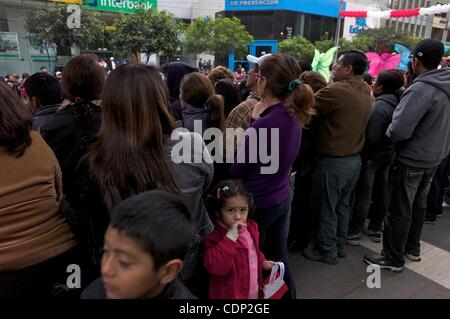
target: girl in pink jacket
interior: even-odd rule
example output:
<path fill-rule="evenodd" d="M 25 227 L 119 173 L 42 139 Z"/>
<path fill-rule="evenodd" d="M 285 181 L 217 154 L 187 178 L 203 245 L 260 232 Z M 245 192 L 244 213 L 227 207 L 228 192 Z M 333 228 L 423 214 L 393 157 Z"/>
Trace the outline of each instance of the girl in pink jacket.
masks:
<path fill-rule="evenodd" d="M 209 236 L 204 239 L 205 246 L 204 265 L 211 276 L 208 295 L 210 299 L 257 299 L 262 298 L 262 270 L 270 270 L 276 262 L 266 260 L 259 248 L 259 236 L 258 227 L 255 221 L 251 219 L 253 211 L 253 198 L 241 181 L 229 180 L 220 183 L 214 191 L 211 208 L 215 218 L 215 229 Z"/>

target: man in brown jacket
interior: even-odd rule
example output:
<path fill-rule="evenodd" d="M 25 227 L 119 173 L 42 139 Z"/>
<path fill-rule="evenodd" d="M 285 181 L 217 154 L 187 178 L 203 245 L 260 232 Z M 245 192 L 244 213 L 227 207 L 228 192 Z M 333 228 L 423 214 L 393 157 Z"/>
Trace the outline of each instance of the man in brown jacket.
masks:
<path fill-rule="evenodd" d="M 334 66 L 332 75 L 334 83 L 316 93 L 316 109 L 320 118 L 318 154 L 319 158 L 313 175 L 312 198 L 312 207 L 318 223 L 318 232 L 315 239 L 314 247 L 310 246 L 304 252 L 306 258 L 331 264 L 337 264 L 337 257 L 345 257 L 346 252 L 350 199 L 360 174 L 361 164 L 360 154 L 363 148 L 365 140 L 365 132 L 371 107 L 371 95 L 370 88 L 363 80 L 362 75 L 366 71 L 368 63 L 367 57 L 363 52 L 356 50 L 350 50 L 342 54 Z"/>

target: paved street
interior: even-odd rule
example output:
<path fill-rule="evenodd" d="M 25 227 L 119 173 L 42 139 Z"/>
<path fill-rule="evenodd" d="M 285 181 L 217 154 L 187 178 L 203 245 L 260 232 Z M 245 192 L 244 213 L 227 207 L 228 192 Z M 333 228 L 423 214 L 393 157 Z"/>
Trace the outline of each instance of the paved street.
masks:
<path fill-rule="evenodd" d="M 307 260 L 299 253 L 291 254 L 290 259 L 296 275 L 297 297 L 301 299 L 314 299 L 318 298 L 345 299 L 351 298 L 360 299 L 450 299 L 450 210 L 446 209 L 443 217 L 439 218 L 437 225 L 424 225 L 422 240 L 422 261 L 418 263 L 407 262 L 405 270 L 399 274 L 386 271 L 381 271 L 381 288 L 368 289 L 366 281 L 370 273 L 366 272 L 367 266 L 362 259 L 363 255 L 372 251 L 381 251 L 381 244 L 372 243 L 367 237 L 363 237 L 363 241 L 360 247 L 349 247 L 347 258 L 339 260 L 339 265 L 333 266 Z"/>

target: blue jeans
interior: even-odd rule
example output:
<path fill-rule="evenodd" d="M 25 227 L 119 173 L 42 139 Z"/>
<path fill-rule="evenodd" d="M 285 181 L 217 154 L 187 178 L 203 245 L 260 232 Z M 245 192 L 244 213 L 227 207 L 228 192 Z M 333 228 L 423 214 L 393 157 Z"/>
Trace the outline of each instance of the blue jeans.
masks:
<path fill-rule="evenodd" d="M 428 195 L 427 202 L 427 211 L 426 215 L 427 219 L 431 221 L 435 221 L 438 214 L 442 214 L 443 209 L 442 207 L 445 197 L 445 188 L 448 181 L 448 171 L 450 163 L 450 153 L 441 163 L 438 167 L 433 178 Z"/>
<path fill-rule="evenodd" d="M 347 245 L 347 238 L 350 210 L 350 204 L 352 193 L 356 186 L 360 174 L 361 166 L 361 159 L 359 155 L 354 156 L 336 158 L 326 157 L 320 158 L 313 174 L 312 191 L 312 204 L 313 214 L 318 215 L 318 233 L 315 242 L 315 246 L 323 256 L 330 257 L 336 257 L 339 252 L 345 252 Z"/>
<path fill-rule="evenodd" d="M 281 261 L 285 264 L 285 275 L 284 279 L 289 289 L 285 296 L 286 297 L 294 299 L 296 298 L 296 293 L 295 284 L 291 268 L 289 264 L 287 246 L 287 240 L 289 228 L 290 214 L 290 209 L 291 197 L 278 205 L 266 208 L 255 209 L 255 218 L 258 224 L 260 235 L 260 242 L 261 250 L 265 255 L 268 260 Z"/>
<path fill-rule="evenodd" d="M 350 221 L 349 230 L 349 235 L 358 235 L 361 233 L 371 205 L 374 206 L 374 216 L 371 216 L 371 222 L 369 225 L 369 230 L 376 231 L 381 231 L 382 223 L 387 211 L 389 202 L 388 195 L 388 181 L 390 164 L 380 164 L 367 160 L 362 163 L 362 167 L 360 175 L 355 191 L 355 202 L 353 210 L 353 214 Z M 378 183 L 375 183 L 376 178 L 378 178 Z"/>
<path fill-rule="evenodd" d="M 406 252 L 416 256 L 420 256 L 420 239 L 427 206 L 427 197 L 436 167 L 424 169 L 416 168 L 412 167 L 396 162 L 392 167 L 389 180 L 389 186 L 391 199 L 389 211 L 385 219 L 385 226 L 383 236 L 383 247 L 385 256 L 387 261 L 392 264 L 399 267 L 403 266 L 405 262 L 403 254 Z"/>

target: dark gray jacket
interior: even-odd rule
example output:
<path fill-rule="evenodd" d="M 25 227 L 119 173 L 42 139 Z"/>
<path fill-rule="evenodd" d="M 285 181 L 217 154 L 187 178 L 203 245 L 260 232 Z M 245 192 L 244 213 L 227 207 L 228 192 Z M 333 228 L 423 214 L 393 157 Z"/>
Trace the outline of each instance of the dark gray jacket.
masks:
<path fill-rule="evenodd" d="M 164 144 L 165 150 L 170 156 L 175 177 L 182 192 L 185 197 L 187 205 L 192 214 L 192 218 L 196 231 L 190 248 L 184 262 L 184 266 L 180 275 L 183 280 L 187 280 L 192 277 L 197 266 L 199 249 L 199 245 L 205 237 L 211 233 L 214 227 L 210 219 L 203 201 L 211 184 L 214 173 L 214 169 L 211 158 L 202 137 L 198 134 L 190 132 L 181 133 L 176 129 L 171 136 L 165 136 Z M 183 153 L 183 146 L 186 148 Z"/>
<path fill-rule="evenodd" d="M 208 112 L 206 108 L 200 108 L 189 106 L 182 109 L 182 118 L 176 122 L 176 126 L 181 128 L 182 127 L 187 129 L 191 132 L 194 132 L 203 135 L 204 131 L 208 129 L 208 125 L 207 121 L 208 117 Z M 201 125 L 201 130 L 196 131 L 195 121 L 201 121 L 202 127 Z"/>
<path fill-rule="evenodd" d="M 33 129 L 40 131 L 41 126 L 45 125 L 53 116 L 57 111 L 60 106 L 61 105 L 47 105 L 49 106 L 44 106 L 39 108 L 35 114 L 34 117 Z"/>
<path fill-rule="evenodd" d="M 383 94 L 376 99 L 372 106 L 372 111 L 369 117 L 368 125 L 366 131 L 366 144 L 365 149 L 362 155 L 365 160 L 370 160 L 382 165 L 389 165 L 393 161 L 395 154 L 395 143 L 387 139 L 385 135 L 387 129 L 391 123 L 394 112 L 399 102 L 399 97 L 393 94 Z"/>
<path fill-rule="evenodd" d="M 441 69 L 427 72 L 416 78 L 414 82 L 405 92 L 402 96 L 401 100 L 394 113 L 393 120 L 386 133 L 392 142 L 397 142 L 396 149 L 398 161 L 403 164 L 419 168 L 431 168 L 437 166 L 443 160 L 450 150 L 450 69 Z"/>

